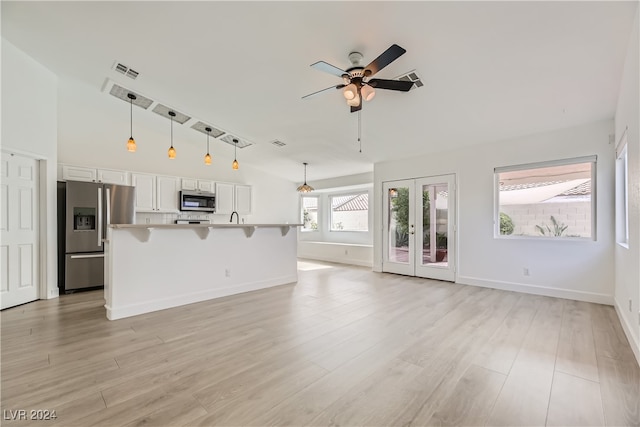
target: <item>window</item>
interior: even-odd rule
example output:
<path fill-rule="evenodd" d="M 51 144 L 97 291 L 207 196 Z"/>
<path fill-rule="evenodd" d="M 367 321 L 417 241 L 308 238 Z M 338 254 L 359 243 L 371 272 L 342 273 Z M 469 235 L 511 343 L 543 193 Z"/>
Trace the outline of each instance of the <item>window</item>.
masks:
<path fill-rule="evenodd" d="M 616 178 L 615 182 L 616 188 L 616 238 L 617 242 L 623 245 L 627 245 L 629 240 L 628 219 L 628 160 L 626 130 L 616 149 Z"/>
<path fill-rule="evenodd" d="M 302 231 L 318 231 L 318 197 L 314 196 L 301 196 L 301 221 L 303 225 Z"/>
<path fill-rule="evenodd" d="M 595 238 L 595 186 L 596 156 L 506 167 L 495 168 L 495 174 L 497 190 L 496 213 L 496 236 L 550 237 L 554 238 Z"/>
<path fill-rule="evenodd" d="M 343 194 L 330 197 L 331 215 L 331 222 L 330 231 L 368 231 L 369 216 L 368 197 L 368 193 L 358 193 L 356 194 Z"/>

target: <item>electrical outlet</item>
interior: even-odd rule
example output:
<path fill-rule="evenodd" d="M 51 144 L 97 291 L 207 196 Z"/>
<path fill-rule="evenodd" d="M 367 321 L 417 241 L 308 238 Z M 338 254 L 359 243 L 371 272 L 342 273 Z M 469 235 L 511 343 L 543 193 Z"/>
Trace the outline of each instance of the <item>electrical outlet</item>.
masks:
<path fill-rule="evenodd" d="M 231 274 L 230 269 L 225 269 L 225 277 L 231 277 Z"/>
<path fill-rule="evenodd" d="M 631 313 L 632 311 L 632 299 L 629 299 L 628 302 L 628 308 Z"/>
<path fill-rule="evenodd" d="M 344 252 L 345 255 L 348 255 L 348 249 L 345 249 Z"/>
<path fill-rule="evenodd" d="M 524 276 L 530 276 L 530 273 L 529 268 L 525 267 L 524 266 L 523 271 Z"/>
<path fill-rule="evenodd" d="M 147 217 L 145 220 L 146 220 L 146 224 L 150 224 L 150 218 Z"/>

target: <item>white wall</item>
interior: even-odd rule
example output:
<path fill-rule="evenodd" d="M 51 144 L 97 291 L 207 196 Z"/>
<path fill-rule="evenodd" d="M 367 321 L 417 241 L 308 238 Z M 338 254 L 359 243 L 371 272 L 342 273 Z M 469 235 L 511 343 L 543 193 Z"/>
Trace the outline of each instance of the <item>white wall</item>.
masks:
<path fill-rule="evenodd" d="M 56 195 L 57 157 L 56 145 L 57 135 L 57 79 L 54 74 L 18 49 L 2 37 L 2 132 L 2 149 L 28 155 L 41 160 L 41 192 L 40 207 L 42 213 L 40 225 L 41 231 L 41 256 L 40 263 L 42 283 L 40 297 L 44 299 L 58 296 L 57 277 Z"/>
<path fill-rule="evenodd" d="M 60 79 L 59 104 L 59 126 L 58 159 L 60 163 L 125 170 L 182 177 L 247 184 L 253 186 L 253 214 L 245 217 L 246 222 L 279 223 L 287 222 L 294 223 L 298 221 L 298 199 L 294 183 L 263 172 L 242 163 L 242 149 L 238 150 L 239 171 L 232 170 L 233 146 L 210 138 L 210 152 L 213 158 L 212 165 L 204 165 L 203 158 L 206 151 L 206 136 L 195 131 L 188 126 L 174 123 L 173 140 L 177 155 L 175 160 L 168 159 L 167 153 L 170 143 L 170 121 L 152 112 L 133 106 L 133 135 L 137 143 L 137 151 L 133 153 L 126 152 L 126 143 L 129 137 L 129 107 L 125 102 L 82 82 Z M 216 215 L 216 222 L 228 221 L 228 216 Z M 86 104 L 99 105 L 98 109 L 86 110 Z M 112 143 L 103 144 L 104 140 Z"/>
<path fill-rule="evenodd" d="M 608 136 L 613 133 L 613 121 L 607 120 L 578 127 L 481 145 L 464 149 L 397 161 L 379 163 L 374 166 L 374 270 L 380 271 L 382 267 L 382 183 L 386 181 L 452 173 L 456 173 L 458 205 L 458 256 L 457 281 L 461 283 L 507 289 L 611 304 L 613 299 L 613 251 L 614 239 L 613 208 L 614 150 Z M 540 239 L 494 239 L 494 167 L 569 158 L 594 154 L 598 156 L 597 173 L 597 241 L 563 241 Z M 524 276 L 523 267 L 529 268 L 530 276 Z"/>
<path fill-rule="evenodd" d="M 619 95 L 615 119 L 615 125 L 616 143 L 622 136 L 627 128 L 628 160 L 628 187 L 629 237 L 628 247 L 615 244 L 615 300 L 616 308 L 635 354 L 640 363 L 640 356 L 640 228 L 640 118 L 639 81 L 640 77 L 639 56 L 639 17 L 640 11 L 637 10 L 633 29 L 630 38 Z M 631 300 L 631 311 L 627 304 Z"/>

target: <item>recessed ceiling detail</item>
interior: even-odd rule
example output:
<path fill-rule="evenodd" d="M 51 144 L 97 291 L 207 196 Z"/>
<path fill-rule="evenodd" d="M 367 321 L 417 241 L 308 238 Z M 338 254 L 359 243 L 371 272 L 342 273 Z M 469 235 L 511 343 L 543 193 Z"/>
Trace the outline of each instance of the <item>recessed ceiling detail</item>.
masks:
<path fill-rule="evenodd" d="M 144 109 L 148 109 L 152 105 L 154 101 L 139 94 L 125 88 L 114 83 L 109 93 L 114 96 L 128 103 L 131 102 L 135 105 Z M 137 98 L 131 101 L 127 96 L 129 93 L 134 94 Z"/>
<path fill-rule="evenodd" d="M 138 76 L 140 74 L 136 71 L 121 63 L 117 62 L 116 63 L 114 67 L 114 70 L 120 73 L 125 75 L 130 78 L 135 80 Z"/>
<path fill-rule="evenodd" d="M 198 122 L 192 125 L 191 128 L 200 132 L 204 134 L 208 134 L 206 130 L 207 126 L 208 127 L 212 130 L 209 134 L 213 138 L 217 138 L 225 134 L 226 132 L 219 129 L 211 125 L 205 123 L 201 121 L 198 121 Z"/>
<path fill-rule="evenodd" d="M 192 118 L 176 110 L 161 104 L 157 104 L 152 111 L 168 119 L 170 119 L 169 111 L 173 111 L 175 114 L 172 121 L 183 124 Z"/>
<path fill-rule="evenodd" d="M 254 144 L 231 134 L 227 134 L 227 135 L 219 139 L 233 146 L 237 146 L 236 145 L 233 140 L 234 139 L 238 139 L 237 148 L 244 148 Z"/>
<path fill-rule="evenodd" d="M 415 69 L 395 78 L 398 80 L 405 81 L 410 81 L 414 83 L 414 85 L 409 89 L 411 90 L 424 86 L 424 84 L 421 79 L 418 75 Z"/>

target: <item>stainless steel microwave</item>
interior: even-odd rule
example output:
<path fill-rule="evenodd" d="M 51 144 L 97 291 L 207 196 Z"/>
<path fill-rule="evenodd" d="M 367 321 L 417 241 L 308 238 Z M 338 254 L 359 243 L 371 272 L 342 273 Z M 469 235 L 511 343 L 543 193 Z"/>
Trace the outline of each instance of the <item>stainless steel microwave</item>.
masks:
<path fill-rule="evenodd" d="M 215 212 L 215 194 L 213 193 L 198 191 L 180 191 L 179 208 L 182 211 L 194 211 L 211 213 Z"/>

